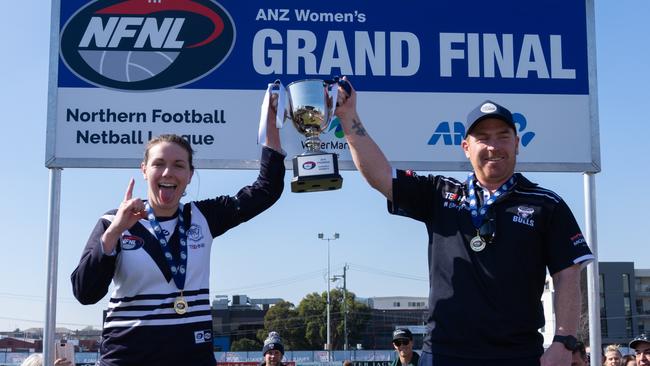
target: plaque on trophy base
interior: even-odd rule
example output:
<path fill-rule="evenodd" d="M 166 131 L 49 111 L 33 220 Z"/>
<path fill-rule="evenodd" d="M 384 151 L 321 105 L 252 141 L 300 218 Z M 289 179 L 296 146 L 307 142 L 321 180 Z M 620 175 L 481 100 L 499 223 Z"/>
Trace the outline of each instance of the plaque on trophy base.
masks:
<path fill-rule="evenodd" d="M 293 158 L 293 170 L 294 176 L 291 182 L 291 190 L 296 193 L 332 190 L 341 188 L 343 179 L 338 172 L 338 162 L 337 155 L 333 153 L 317 152 L 306 152 Z"/>

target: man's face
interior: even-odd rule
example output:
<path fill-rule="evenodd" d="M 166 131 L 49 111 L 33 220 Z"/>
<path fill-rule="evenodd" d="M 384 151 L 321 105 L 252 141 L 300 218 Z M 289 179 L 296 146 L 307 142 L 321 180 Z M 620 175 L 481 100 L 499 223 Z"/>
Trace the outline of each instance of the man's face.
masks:
<path fill-rule="evenodd" d="M 572 355 L 572 361 L 571 366 L 587 366 L 587 361 L 586 359 L 582 357 L 581 353 L 579 351 L 575 351 Z"/>
<path fill-rule="evenodd" d="M 483 185 L 491 186 L 500 184 L 507 180 L 514 172 L 516 160 L 516 155 L 518 150 L 519 138 L 511 127 L 502 120 L 494 118 L 488 118 L 478 123 L 467 137 L 461 144 L 466 156 L 470 161 L 479 182 Z"/>
<path fill-rule="evenodd" d="M 411 340 L 407 339 L 398 339 L 393 341 L 393 346 L 400 356 L 401 357 L 407 357 L 407 358 L 411 356 L 413 351 L 413 343 Z"/>
<path fill-rule="evenodd" d="M 283 356 L 281 352 L 280 351 L 275 349 L 270 349 L 272 350 L 267 351 L 265 355 L 264 355 L 266 366 L 279 366 Z"/>
<path fill-rule="evenodd" d="M 638 344 L 635 348 L 635 354 L 637 366 L 650 366 L 650 343 L 646 342 L 645 342 Z"/>

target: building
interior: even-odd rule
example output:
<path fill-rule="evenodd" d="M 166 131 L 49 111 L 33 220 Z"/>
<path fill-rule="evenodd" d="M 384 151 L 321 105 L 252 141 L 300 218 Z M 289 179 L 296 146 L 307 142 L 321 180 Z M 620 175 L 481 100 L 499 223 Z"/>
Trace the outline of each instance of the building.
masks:
<path fill-rule="evenodd" d="M 599 294 L 602 344 L 626 344 L 637 335 L 650 330 L 650 269 L 634 269 L 634 262 L 599 262 Z M 555 328 L 553 301 L 553 286 L 551 278 L 548 275 L 542 300 L 546 321 L 545 327 L 540 330 L 544 336 L 544 344 L 549 345 L 552 341 Z M 583 313 L 588 311 L 586 305 L 587 299 L 585 278 L 582 285 L 583 291 Z M 582 314 L 583 323 L 588 319 L 588 315 Z M 587 325 L 583 337 L 588 337 Z"/>
<path fill-rule="evenodd" d="M 361 343 L 352 345 L 352 348 L 371 350 L 382 350 L 391 349 L 392 335 L 393 330 L 398 327 L 408 327 L 414 334 L 415 349 L 421 348 L 425 329 L 427 309 L 427 297 L 417 297 L 394 296 L 392 297 L 376 297 L 365 299 L 357 298 L 357 301 L 364 303 L 371 308 L 371 317 L 367 327 L 361 334 Z M 266 299 L 252 299 L 244 295 L 233 295 L 231 302 L 226 295 L 218 295 L 212 303 L 213 326 L 215 347 L 215 351 L 229 351 L 232 342 L 242 338 L 256 339 L 257 331 L 264 328 L 264 318 L 268 309 L 283 300 L 278 298 Z"/>
<path fill-rule="evenodd" d="M 242 338 L 256 339 L 257 330 L 264 328 L 264 318 L 269 308 L 283 300 L 281 298 L 261 299 L 252 299 L 245 295 L 232 295 L 232 301 L 228 301 L 228 296 L 222 295 L 217 295 L 212 303 L 212 315 L 215 351 L 229 351 L 231 343 Z"/>
<path fill-rule="evenodd" d="M 0 338 L 0 352 L 35 352 L 38 350 L 42 349 L 42 341 L 39 345 L 34 341 L 22 340 L 10 337 Z"/>
<path fill-rule="evenodd" d="M 634 284 L 635 298 L 635 305 L 637 316 L 636 329 L 638 334 L 650 332 L 650 269 L 635 269 L 635 280 Z"/>
<path fill-rule="evenodd" d="M 366 329 L 362 334 L 362 348 L 372 350 L 383 350 L 392 348 L 392 332 L 399 327 L 409 328 L 414 336 L 414 349 L 421 349 L 422 345 L 422 341 L 426 330 L 426 322 L 428 306 L 428 299 L 424 297 L 390 296 L 392 297 L 374 297 L 367 299 L 367 304 L 371 309 L 371 318 Z"/>

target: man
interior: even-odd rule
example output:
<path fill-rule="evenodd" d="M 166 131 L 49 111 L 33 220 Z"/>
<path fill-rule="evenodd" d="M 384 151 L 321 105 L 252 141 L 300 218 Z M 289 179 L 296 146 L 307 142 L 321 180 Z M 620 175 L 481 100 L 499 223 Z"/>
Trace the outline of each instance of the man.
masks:
<path fill-rule="evenodd" d="M 576 344 L 576 348 L 573 352 L 572 355 L 572 359 L 571 366 L 588 366 L 587 354 L 585 346 L 583 342 L 577 342 Z"/>
<path fill-rule="evenodd" d="M 642 334 L 633 339 L 629 344 L 629 348 L 635 349 L 635 354 L 636 362 L 637 366 L 650 366 L 650 337 L 646 334 Z"/>
<path fill-rule="evenodd" d="M 264 342 L 262 353 L 263 351 L 264 360 L 259 366 L 280 366 L 282 365 L 281 361 L 283 357 L 284 353 L 284 347 L 281 340 L 280 336 L 277 332 L 271 331 Z"/>
<path fill-rule="evenodd" d="M 418 366 L 419 355 L 413 351 L 413 336 L 411 331 L 406 328 L 398 328 L 393 333 L 393 346 L 396 351 L 398 356 L 391 364 L 391 366 Z"/>
<path fill-rule="evenodd" d="M 339 87 L 339 106 L 336 111 L 346 136 L 355 165 L 370 184 L 387 198 L 389 213 L 410 217 L 425 223 L 428 234 L 429 275 L 430 281 L 428 331 L 420 358 L 420 366 L 475 365 L 492 364 L 526 366 L 570 366 L 580 311 L 580 295 L 579 278 L 581 265 L 594 259 L 569 208 L 559 196 L 527 180 L 523 175 L 514 173 L 519 141 L 512 115 L 506 108 L 489 101 L 482 103 L 469 114 L 462 148 L 474 171 L 465 182 L 442 176 L 421 177 L 411 171 L 393 170 L 381 150 L 369 136 L 356 110 L 356 93 L 352 87 L 350 96 Z M 541 302 L 547 267 L 552 276 L 555 289 L 556 324 L 554 341 L 547 351 L 543 350 L 543 339 L 538 331 L 544 324 L 543 308 Z"/>

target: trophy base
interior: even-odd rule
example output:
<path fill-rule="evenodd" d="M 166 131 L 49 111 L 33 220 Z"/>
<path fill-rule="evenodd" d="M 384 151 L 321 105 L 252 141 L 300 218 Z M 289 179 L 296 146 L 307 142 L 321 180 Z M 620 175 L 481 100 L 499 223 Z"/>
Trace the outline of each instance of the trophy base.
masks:
<path fill-rule="evenodd" d="M 304 153 L 293 158 L 293 168 L 294 176 L 291 182 L 291 191 L 295 193 L 314 192 L 341 189 L 343 179 L 338 172 L 338 162 L 337 155 L 332 153 L 315 152 L 313 153 Z"/>

